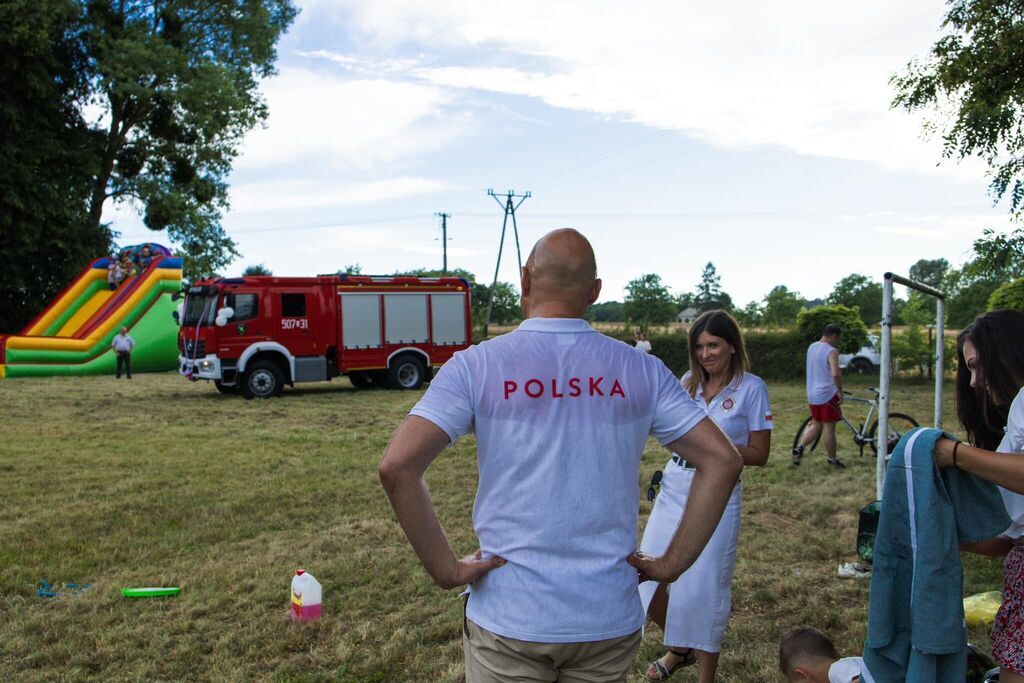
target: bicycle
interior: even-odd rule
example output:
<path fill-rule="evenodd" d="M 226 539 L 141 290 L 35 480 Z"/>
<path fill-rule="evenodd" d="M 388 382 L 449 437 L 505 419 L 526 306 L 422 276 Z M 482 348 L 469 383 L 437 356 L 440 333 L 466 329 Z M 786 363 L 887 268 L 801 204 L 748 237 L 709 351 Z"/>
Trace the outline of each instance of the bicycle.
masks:
<path fill-rule="evenodd" d="M 861 457 L 863 454 L 865 445 L 869 445 L 877 456 L 877 432 L 879 419 L 871 421 L 879 406 L 878 401 L 879 392 L 877 388 L 871 387 L 867 389 L 874 394 L 874 399 L 868 399 L 856 396 L 849 392 L 843 391 L 844 402 L 862 403 L 869 405 L 867 415 L 856 429 L 844 413 L 842 421 L 850 431 L 853 437 L 855 444 L 859 446 Z M 887 452 L 891 453 L 902 436 L 911 429 L 920 426 L 919 422 L 914 418 L 904 413 L 890 412 L 888 428 Z M 812 422 L 812 417 L 808 416 L 801 425 L 794 438 L 793 449 L 795 450 L 801 442 L 803 435 Z M 821 438 L 820 430 L 813 442 L 804 447 L 804 454 L 811 452 L 816 448 Z M 869 423 L 871 428 L 866 429 Z"/>

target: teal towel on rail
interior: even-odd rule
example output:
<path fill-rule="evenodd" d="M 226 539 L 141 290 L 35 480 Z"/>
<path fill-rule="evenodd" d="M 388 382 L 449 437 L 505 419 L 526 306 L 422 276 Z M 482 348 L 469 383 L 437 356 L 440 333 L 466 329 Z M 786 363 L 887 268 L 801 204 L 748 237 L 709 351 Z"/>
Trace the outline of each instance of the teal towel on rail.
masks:
<path fill-rule="evenodd" d="M 897 446 L 888 465 L 875 547 L 864 658 L 867 671 L 866 683 L 962 683 L 965 676 L 967 644 L 962 601 L 963 575 L 958 545 L 997 537 L 1011 525 L 996 486 L 955 468 L 940 471 L 933 458 L 936 441 L 947 434 L 937 429 L 919 428 L 906 433 Z"/>

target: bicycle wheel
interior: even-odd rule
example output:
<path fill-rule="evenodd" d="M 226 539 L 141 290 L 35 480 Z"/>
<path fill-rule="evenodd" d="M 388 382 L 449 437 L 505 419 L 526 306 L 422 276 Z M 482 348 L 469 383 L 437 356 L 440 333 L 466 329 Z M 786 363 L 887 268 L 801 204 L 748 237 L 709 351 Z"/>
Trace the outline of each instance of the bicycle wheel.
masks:
<path fill-rule="evenodd" d="M 887 453 L 891 453 L 903 435 L 913 428 L 920 426 L 916 419 L 908 415 L 901 413 L 889 413 L 887 448 Z M 869 444 L 876 455 L 877 453 L 877 439 L 878 421 L 876 418 L 871 427 L 869 433 Z"/>
<path fill-rule="evenodd" d="M 793 449 L 796 449 L 800 443 L 806 431 L 812 423 L 812 417 L 808 416 L 803 423 L 802 423 L 795 436 L 793 444 Z M 804 454 L 812 452 L 817 446 L 821 437 L 821 433 L 820 429 L 817 435 L 813 442 L 807 445 L 804 450 Z"/>

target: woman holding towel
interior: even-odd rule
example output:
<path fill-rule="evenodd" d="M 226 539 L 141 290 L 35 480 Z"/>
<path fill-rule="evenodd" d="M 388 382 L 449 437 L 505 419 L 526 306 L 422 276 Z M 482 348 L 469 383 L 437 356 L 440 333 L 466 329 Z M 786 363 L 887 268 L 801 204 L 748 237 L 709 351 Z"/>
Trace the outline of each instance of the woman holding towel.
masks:
<path fill-rule="evenodd" d="M 721 644 L 731 610 L 731 585 L 735 563 L 741 511 L 741 485 L 737 483 L 720 523 L 701 555 L 691 568 L 672 584 L 640 583 L 640 591 L 647 616 L 662 628 L 668 652 L 649 666 L 646 675 L 651 682 L 665 680 L 677 669 L 698 662 L 700 683 L 711 683 L 715 680 Z M 709 416 L 733 442 L 747 466 L 764 466 L 769 456 L 772 418 L 767 389 L 760 378 L 748 372 L 749 364 L 740 330 L 734 318 L 725 311 L 713 309 L 695 319 L 689 331 L 690 370 L 681 380 L 685 389 L 706 407 Z M 640 550 L 651 555 L 662 555 L 675 531 L 686 503 L 695 470 L 682 458 L 675 456 L 665 465 L 660 492 L 645 529 Z"/>
<path fill-rule="evenodd" d="M 993 656 L 1000 665 L 1000 682 L 1005 683 L 1024 683 L 1024 494 L 1024 428 L 1024 313 L 1010 310 L 988 312 L 974 320 L 958 337 L 958 361 L 956 383 L 956 406 L 958 417 L 967 434 L 970 446 L 944 438 L 936 445 L 936 460 L 940 467 L 953 466 L 1000 485 L 1004 503 L 1012 522 L 1011 527 L 999 538 L 973 545 L 967 549 L 989 555 L 1003 556 L 1004 598 L 993 627 Z"/>

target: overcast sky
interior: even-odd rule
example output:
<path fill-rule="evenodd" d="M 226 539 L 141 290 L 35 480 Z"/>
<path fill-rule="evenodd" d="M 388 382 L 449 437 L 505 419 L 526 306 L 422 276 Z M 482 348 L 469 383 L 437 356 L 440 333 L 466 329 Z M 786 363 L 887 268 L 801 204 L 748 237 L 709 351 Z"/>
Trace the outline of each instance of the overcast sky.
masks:
<path fill-rule="evenodd" d="M 941 140 L 922 137 L 922 119 L 891 108 L 889 77 L 936 42 L 946 5 L 938 0 L 767 3 L 724 1 L 575 2 L 522 0 L 518 3 L 306 0 L 295 24 L 279 45 L 279 74 L 262 85 L 271 112 L 268 124 L 248 135 L 230 180 L 232 208 L 222 222 L 243 253 L 226 274 L 238 274 L 247 264 L 263 263 L 279 275 L 312 275 L 359 263 L 368 274 L 442 265 L 438 212 L 449 212 L 449 266 L 466 268 L 488 283 L 494 272 L 503 213 L 486 189 L 532 191 L 517 214 L 524 261 L 535 239 L 554 227 L 574 226 L 592 239 L 605 285 L 602 300 L 622 299 L 626 282 L 645 273 L 658 273 L 673 292 L 693 291 L 705 262 L 715 262 L 723 287 L 740 306 L 782 283 L 809 298 L 825 297 L 839 278 L 857 271 L 879 280 L 887 269 L 903 273 L 918 259 L 943 257 L 959 265 L 984 227 L 1009 228 L 1006 205 L 992 206 L 983 164 L 942 160 Z M 128 208 L 107 210 L 124 243 L 159 239 Z M 499 279 L 518 282 L 511 230 Z"/>

